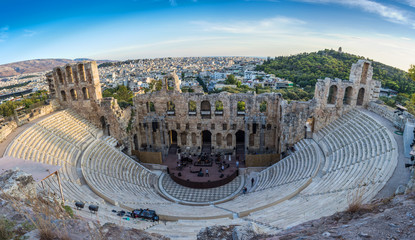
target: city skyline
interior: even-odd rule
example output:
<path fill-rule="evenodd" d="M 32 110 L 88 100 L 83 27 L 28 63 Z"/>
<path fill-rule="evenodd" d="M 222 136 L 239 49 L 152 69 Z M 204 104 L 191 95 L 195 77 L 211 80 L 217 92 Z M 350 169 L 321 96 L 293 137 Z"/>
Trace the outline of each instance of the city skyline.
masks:
<path fill-rule="evenodd" d="M 348 1 L 330 0 L 263 1 L 259 0 L 234 1 L 172 0 L 116 1 L 90 1 L 52 2 L 12 1 L 6 0 L 2 5 L 4 13 L 0 18 L 0 64 L 32 59 L 47 58 L 86 58 L 119 60 L 143 58 L 204 56 L 256 56 L 261 57 L 287 55 L 342 47 L 345 52 L 367 57 L 407 71 L 410 65 L 415 63 L 413 57 L 415 53 L 415 0 L 376 1 L 368 0 L 352 0 Z"/>

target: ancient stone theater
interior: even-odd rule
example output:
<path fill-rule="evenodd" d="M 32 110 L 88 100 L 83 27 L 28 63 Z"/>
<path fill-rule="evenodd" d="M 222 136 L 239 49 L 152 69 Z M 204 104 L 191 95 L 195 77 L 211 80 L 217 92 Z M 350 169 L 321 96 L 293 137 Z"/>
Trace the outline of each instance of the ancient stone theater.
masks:
<path fill-rule="evenodd" d="M 58 108 L 54 113 L 29 127 L 15 138 L 4 155 L 59 166 L 60 185 L 53 179 L 45 179 L 39 187 L 45 187 L 70 206 L 80 202 L 99 206 L 99 211 L 93 216 L 83 209 L 75 214 L 88 218 L 99 218 L 100 222 L 111 222 L 162 234 L 174 239 L 195 239 L 200 228 L 213 225 L 228 225 L 252 222 L 269 232 L 273 232 L 346 209 L 352 195 L 358 193 L 363 202 L 368 202 L 376 196 L 393 174 L 398 162 L 399 150 L 391 128 L 386 122 L 390 120 L 383 106 L 377 103 L 381 82 L 372 79 L 373 71 L 370 61 L 360 60 L 351 67 L 349 80 L 325 78 L 316 82 L 314 99 L 306 102 L 287 101 L 278 93 L 257 94 L 253 93 L 237 94 L 226 93 L 208 94 L 198 91 L 181 93 L 179 79 L 174 72 L 165 76 L 160 90 L 136 95 L 131 106 L 121 110 L 115 98 L 103 98 L 96 62 L 84 62 L 56 68 L 47 76 L 51 97 Z M 112 210 L 132 211 L 139 208 L 155 210 L 160 218 L 159 222 L 121 220 Z"/>

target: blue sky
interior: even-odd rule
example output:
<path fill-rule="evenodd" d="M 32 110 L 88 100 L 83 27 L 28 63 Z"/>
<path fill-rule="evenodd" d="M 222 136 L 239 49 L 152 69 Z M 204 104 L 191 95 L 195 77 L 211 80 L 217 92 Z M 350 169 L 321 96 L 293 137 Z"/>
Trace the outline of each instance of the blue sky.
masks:
<path fill-rule="evenodd" d="M 341 47 L 347 52 L 368 57 L 405 70 L 415 63 L 415 0 L 295 0 L 289 1 L 277 0 L 140 0 L 97 1 L 79 0 L 64 1 L 0 0 L 0 64 L 23 60 L 45 58 L 87 58 L 120 60 L 142 58 L 194 56 L 277 56 Z"/>

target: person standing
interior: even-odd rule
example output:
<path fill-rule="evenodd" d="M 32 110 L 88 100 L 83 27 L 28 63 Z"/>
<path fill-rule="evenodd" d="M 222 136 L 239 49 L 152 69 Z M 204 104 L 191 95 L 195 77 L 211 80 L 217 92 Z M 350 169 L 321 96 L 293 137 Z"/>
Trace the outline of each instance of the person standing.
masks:
<path fill-rule="evenodd" d="M 254 183 L 254 178 L 251 178 L 251 189 L 253 187 Z"/>
<path fill-rule="evenodd" d="M 239 168 L 239 161 L 236 161 L 236 166 L 238 170 Z"/>

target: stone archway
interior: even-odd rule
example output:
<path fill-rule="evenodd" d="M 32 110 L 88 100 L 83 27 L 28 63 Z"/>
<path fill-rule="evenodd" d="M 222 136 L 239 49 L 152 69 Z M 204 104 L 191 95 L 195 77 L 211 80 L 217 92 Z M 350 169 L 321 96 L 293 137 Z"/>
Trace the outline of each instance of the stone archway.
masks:
<path fill-rule="evenodd" d="M 351 103 L 352 98 L 353 94 L 353 88 L 350 86 L 345 89 L 345 90 L 343 102 L 344 105 L 350 105 Z"/>
<path fill-rule="evenodd" d="M 236 143 L 237 145 L 240 144 L 244 144 L 245 142 L 245 132 L 241 130 L 240 130 L 238 131 L 237 131 L 235 135 L 236 139 Z"/>
<path fill-rule="evenodd" d="M 329 89 L 329 94 L 327 100 L 327 104 L 336 104 L 337 98 L 337 94 L 338 90 L 336 85 L 332 85 Z"/>
<path fill-rule="evenodd" d="M 139 149 L 138 139 L 137 134 L 134 134 L 133 140 L 134 142 L 134 150 L 138 151 Z"/>
<path fill-rule="evenodd" d="M 240 130 L 235 133 L 236 141 L 236 148 L 235 146 L 236 154 L 238 159 L 242 159 L 245 153 L 245 132 L 241 130 Z"/>
<path fill-rule="evenodd" d="M 206 130 L 202 131 L 202 145 L 211 145 L 212 141 L 212 135 L 210 131 Z"/>
<path fill-rule="evenodd" d="M 356 105 L 358 106 L 362 106 L 364 101 L 365 89 L 363 88 L 361 88 L 358 93 L 357 101 Z"/>
<path fill-rule="evenodd" d="M 175 130 L 171 130 L 169 133 L 170 137 L 170 144 L 172 145 L 176 145 L 177 143 L 177 132 Z"/>
<path fill-rule="evenodd" d="M 216 136 L 216 144 L 218 148 L 219 146 L 219 149 L 222 145 L 222 134 L 221 133 L 217 133 Z"/>
<path fill-rule="evenodd" d="M 230 134 L 228 134 L 226 138 L 227 146 L 230 147 L 232 146 L 232 135 Z"/>
<path fill-rule="evenodd" d="M 108 124 L 106 119 L 105 116 L 102 116 L 100 119 L 102 129 L 104 133 L 104 135 L 110 136 L 110 128 L 109 124 Z"/>

